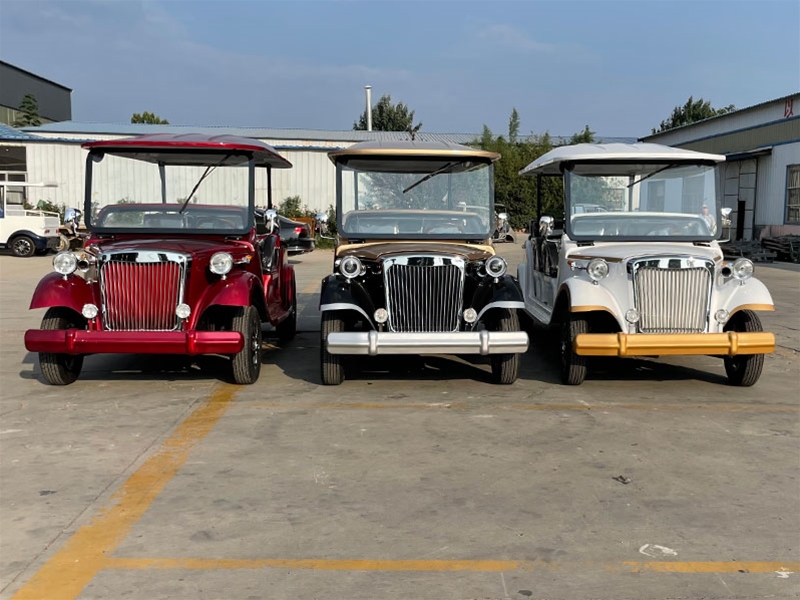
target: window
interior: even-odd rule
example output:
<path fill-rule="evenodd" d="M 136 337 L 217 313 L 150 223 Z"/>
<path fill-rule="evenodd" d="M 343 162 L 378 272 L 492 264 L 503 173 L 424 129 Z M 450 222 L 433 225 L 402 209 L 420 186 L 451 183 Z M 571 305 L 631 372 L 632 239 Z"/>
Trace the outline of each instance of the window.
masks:
<path fill-rule="evenodd" d="M 685 179 L 682 194 L 682 212 L 692 214 L 700 214 L 702 206 L 704 202 L 704 188 L 705 182 L 703 177 L 691 177 Z"/>
<path fill-rule="evenodd" d="M 789 165 L 787 171 L 787 200 L 786 223 L 800 223 L 800 165 Z"/>
<path fill-rule="evenodd" d="M 647 210 L 657 212 L 664 212 L 665 196 L 665 183 L 662 179 L 661 181 L 653 181 L 648 183 Z"/>

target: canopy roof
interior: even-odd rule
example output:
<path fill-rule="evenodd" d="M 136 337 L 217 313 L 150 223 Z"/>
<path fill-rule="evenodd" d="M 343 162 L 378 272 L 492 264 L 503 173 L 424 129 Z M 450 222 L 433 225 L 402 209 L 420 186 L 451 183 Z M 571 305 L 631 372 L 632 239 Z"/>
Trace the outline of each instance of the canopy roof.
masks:
<path fill-rule="evenodd" d="M 724 155 L 704 153 L 652 143 L 613 143 L 609 144 L 580 144 L 558 147 L 535 160 L 519 172 L 520 175 L 561 175 L 564 163 L 573 163 L 609 165 L 608 169 L 602 169 L 604 174 L 614 172 L 613 165 L 637 165 L 652 164 L 673 165 L 696 164 L 713 164 L 725 161 Z"/>
<path fill-rule="evenodd" d="M 450 142 L 427 142 L 408 140 L 404 141 L 371 141 L 355 144 L 345 149 L 330 152 L 328 156 L 334 162 L 346 162 L 347 159 L 354 158 L 364 159 L 369 158 L 428 159 L 472 160 L 476 159 L 486 162 L 493 162 L 499 159 L 501 155 L 497 153 L 485 151 L 467 146 Z"/>
<path fill-rule="evenodd" d="M 191 133 L 187 134 L 152 134 L 120 139 L 88 142 L 81 146 L 91 151 L 102 151 L 109 154 L 118 155 L 150 162 L 162 162 L 168 164 L 197 165 L 210 165 L 219 164 L 219 157 L 230 152 L 239 152 L 252 153 L 257 166 L 269 166 L 273 168 L 291 168 L 292 164 L 266 143 L 255 139 L 229 135 L 211 135 Z"/>

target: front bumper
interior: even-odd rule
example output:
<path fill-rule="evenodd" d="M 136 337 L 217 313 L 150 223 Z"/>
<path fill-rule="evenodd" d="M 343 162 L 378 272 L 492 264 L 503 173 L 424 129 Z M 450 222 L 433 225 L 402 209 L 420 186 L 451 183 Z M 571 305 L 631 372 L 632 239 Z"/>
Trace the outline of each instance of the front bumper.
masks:
<path fill-rule="evenodd" d="M 25 348 L 29 351 L 73 355 L 101 353 L 198 355 L 203 354 L 235 354 L 243 348 L 244 340 L 241 333 L 226 331 L 166 331 L 162 332 L 144 331 L 92 331 L 76 329 L 66 330 L 27 330 L 24 337 Z"/>
<path fill-rule="evenodd" d="M 367 332 L 346 332 L 330 333 L 327 338 L 327 351 L 332 354 L 357 355 L 367 355 L 371 356 L 395 354 L 478 354 L 482 355 L 524 353 L 528 348 L 528 335 L 524 332 L 491 332 L 487 331 L 432 333 L 403 333 L 371 331 Z"/>
<path fill-rule="evenodd" d="M 763 332 L 749 332 L 743 333 L 728 332 L 722 333 L 670 334 L 578 334 L 573 345 L 575 353 L 582 356 L 617 356 L 621 357 L 638 356 L 698 355 L 729 356 L 772 353 L 775 348 L 775 337 L 773 333 Z"/>

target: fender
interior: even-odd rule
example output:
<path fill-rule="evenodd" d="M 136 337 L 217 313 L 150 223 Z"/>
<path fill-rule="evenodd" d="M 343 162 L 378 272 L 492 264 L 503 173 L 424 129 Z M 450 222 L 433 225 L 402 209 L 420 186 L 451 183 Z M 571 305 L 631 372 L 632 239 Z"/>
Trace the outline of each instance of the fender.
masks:
<path fill-rule="evenodd" d="M 323 279 L 320 295 L 320 303 L 319 308 L 321 312 L 332 310 L 353 310 L 366 317 L 368 323 L 375 329 L 372 317 L 375 311 L 375 304 L 362 284 L 350 281 L 338 274 L 332 274 Z"/>
<path fill-rule="evenodd" d="M 557 307 L 562 294 L 567 293 L 569 301 L 567 305 L 571 312 L 580 312 L 603 311 L 612 315 L 618 323 L 622 331 L 627 331 L 627 324 L 624 320 L 624 313 L 616 297 L 608 289 L 604 288 L 602 284 L 596 285 L 589 281 L 577 278 L 570 278 L 563 282 L 558 291 L 556 305 Z"/>
<path fill-rule="evenodd" d="M 228 274 L 225 279 L 221 279 L 206 289 L 198 302 L 190 320 L 189 327 L 193 329 L 197 326 L 198 321 L 208 308 L 215 305 L 228 306 L 251 306 L 253 298 L 259 298 L 258 303 L 255 305 L 263 319 L 267 314 L 264 297 L 264 291 L 263 284 L 257 276 L 247 271 L 236 271 Z"/>
<path fill-rule="evenodd" d="M 496 284 L 493 279 L 485 278 L 478 284 L 472 299 L 471 305 L 478 313 L 475 323 L 480 322 L 484 314 L 495 309 L 512 309 L 525 310 L 525 305 L 521 290 L 517 282 L 509 275 L 504 275 Z"/>
<path fill-rule="evenodd" d="M 727 310 L 731 315 L 739 310 L 774 311 L 774 302 L 766 286 L 759 280 L 751 278 L 742 284 L 735 280 L 728 281 L 719 288 L 720 301 L 718 303 L 720 308 Z M 712 305 L 712 314 L 717 309 Z M 726 290 L 730 286 L 730 291 Z"/>
<path fill-rule="evenodd" d="M 4 245 L 8 245 L 9 241 L 15 237 L 22 236 L 30 237 L 33 241 L 36 248 L 40 250 L 47 248 L 47 240 L 51 237 L 58 237 L 58 234 L 56 230 L 52 235 L 47 235 L 43 233 L 35 233 L 29 230 L 16 230 L 6 238 Z"/>
<path fill-rule="evenodd" d="M 91 303 L 100 306 L 99 300 L 94 297 L 94 286 L 90 285 L 82 278 L 73 274 L 64 279 L 63 275 L 55 272 L 51 272 L 41 279 L 34 292 L 29 308 L 34 309 L 56 307 L 66 307 L 74 310 L 80 314 L 84 304 Z"/>

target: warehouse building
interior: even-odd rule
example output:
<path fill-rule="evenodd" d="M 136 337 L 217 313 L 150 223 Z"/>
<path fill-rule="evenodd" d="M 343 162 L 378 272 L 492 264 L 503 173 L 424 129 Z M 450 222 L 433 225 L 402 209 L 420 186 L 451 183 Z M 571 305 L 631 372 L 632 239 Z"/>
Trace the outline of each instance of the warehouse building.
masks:
<path fill-rule="evenodd" d="M 153 133 L 171 134 L 198 133 L 213 135 L 234 135 L 259 139 L 274 147 L 294 165 L 293 169 L 276 170 L 272 176 L 273 198 L 277 204 L 287 197 L 300 196 L 301 204 L 312 210 L 325 210 L 335 202 L 335 168 L 326 155 L 330 151 L 344 148 L 359 142 L 373 140 L 393 141 L 410 139 L 407 132 L 383 132 L 377 131 L 282 129 L 247 127 L 196 127 L 171 125 L 83 123 L 67 121 L 26 128 L 22 131 L 0 128 L 0 153 L 14 153 L 24 161 L 17 160 L 17 169 L 23 170 L 29 182 L 54 183 L 57 187 L 30 188 L 26 190 L 28 203 L 35 204 L 40 200 L 71 207 L 82 208 L 84 198 L 84 163 L 87 152 L 80 147 L 84 141 L 113 139 Z M 415 135 L 416 141 L 438 141 L 467 144 L 479 138 L 479 134 L 453 134 L 420 132 Z M 635 141 L 630 138 L 606 138 L 602 141 Z M 568 141 L 556 138 L 555 143 Z"/>
<path fill-rule="evenodd" d="M 32 94 L 38 105 L 38 114 L 43 124 L 58 121 L 67 121 L 71 119 L 71 96 L 72 90 L 60 84 L 3 61 L 0 61 L 0 124 L 13 125 L 20 116 L 19 109 L 24 97 L 28 94 Z"/>
<path fill-rule="evenodd" d="M 720 175 L 723 207 L 731 207 L 735 239 L 748 240 L 792 234 L 800 234 L 800 92 L 691 124 L 643 137 L 642 141 L 726 155 L 727 161 L 722 165 Z"/>

